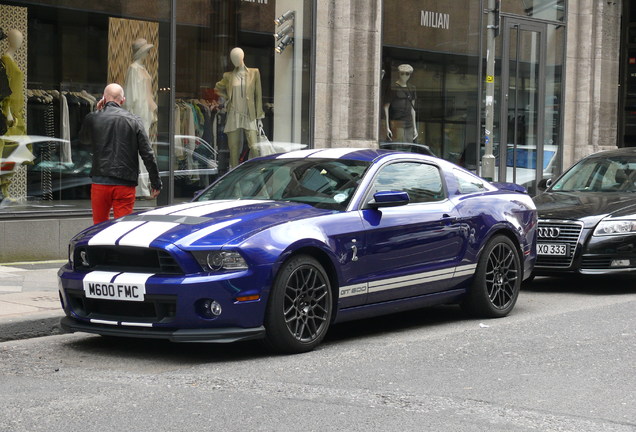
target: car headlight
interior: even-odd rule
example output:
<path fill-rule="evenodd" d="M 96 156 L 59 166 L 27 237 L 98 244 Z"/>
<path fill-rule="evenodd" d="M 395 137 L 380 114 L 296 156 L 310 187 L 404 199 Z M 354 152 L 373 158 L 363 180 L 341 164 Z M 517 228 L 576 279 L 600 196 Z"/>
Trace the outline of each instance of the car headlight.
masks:
<path fill-rule="evenodd" d="M 244 270 L 248 268 L 246 261 L 243 258 L 238 252 L 220 251 L 196 251 L 192 253 L 196 259 L 205 271 L 233 271 Z"/>
<path fill-rule="evenodd" d="M 69 262 L 72 268 L 74 268 L 74 258 L 75 246 L 73 243 L 69 243 L 68 250 L 68 256 Z"/>
<path fill-rule="evenodd" d="M 602 220 L 597 226 L 594 231 L 593 235 L 598 236 L 620 235 L 627 234 L 631 234 L 636 233 L 636 220 Z"/>

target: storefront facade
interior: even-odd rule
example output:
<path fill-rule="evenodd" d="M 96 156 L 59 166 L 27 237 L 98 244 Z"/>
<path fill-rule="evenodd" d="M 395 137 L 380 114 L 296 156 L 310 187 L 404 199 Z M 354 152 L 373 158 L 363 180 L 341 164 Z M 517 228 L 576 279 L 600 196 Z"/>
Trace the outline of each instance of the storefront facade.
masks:
<path fill-rule="evenodd" d="M 423 148 L 479 173 L 484 152 L 487 0 L 407 0 L 397 3 L 379 0 L 322 1 L 300 0 L 146 0 L 87 2 L 76 0 L 1 1 L 0 25 L 7 37 L 0 41 L 0 53 L 9 52 L 23 78 L 21 84 L 8 87 L 23 100 L 22 123 L 13 121 L 3 138 L 3 162 L 0 177 L 4 182 L 0 216 L 0 261 L 65 258 L 67 240 L 80 229 L 90 225 L 90 149 L 77 138 L 82 119 L 92 109 L 107 82 L 119 82 L 126 88 L 128 109 L 143 117 L 163 175 L 164 189 L 156 201 L 146 199 L 142 172 L 136 208 L 186 201 L 229 168 L 237 153 L 240 160 L 262 153 L 302 148 L 353 147 Z M 502 0 L 496 45 L 493 150 L 496 162 L 495 179 L 523 183 L 532 191 L 541 178 L 558 173 L 581 152 L 589 153 L 611 143 L 611 138 L 575 150 L 568 134 L 579 133 L 569 122 L 596 122 L 594 101 L 589 101 L 586 118 L 580 110 L 568 112 L 568 98 L 581 108 L 582 93 L 568 90 L 570 69 L 583 81 L 581 68 L 570 68 L 571 59 L 592 58 L 600 44 L 611 44 L 600 39 L 572 53 L 571 40 L 580 23 L 593 16 L 609 29 L 620 20 L 620 6 L 601 9 L 593 2 Z M 258 72 L 261 88 L 241 88 L 262 105 L 262 128 L 270 143 L 259 145 L 254 130 L 229 131 L 223 81 L 233 72 L 237 46 L 246 66 Z M 605 105 L 613 96 L 603 83 L 596 91 Z M 605 71 L 615 67 L 610 61 L 600 60 Z M 595 59 L 588 62 L 593 73 Z"/>

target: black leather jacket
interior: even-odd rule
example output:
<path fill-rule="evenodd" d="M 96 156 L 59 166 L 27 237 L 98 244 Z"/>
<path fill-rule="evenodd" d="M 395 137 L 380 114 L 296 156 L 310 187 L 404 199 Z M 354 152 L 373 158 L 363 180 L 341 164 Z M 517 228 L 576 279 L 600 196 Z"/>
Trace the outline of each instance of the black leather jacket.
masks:
<path fill-rule="evenodd" d="M 139 172 L 139 153 L 148 172 L 152 189 L 160 190 L 162 185 L 154 153 L 140 118 L 124 109 L 114 102 L 108 102 L 103 109 L 89 114 L 84 120 L 79 136 L 81 143 L 92 147 L 92 168 L 90 173 L 91 177 L 99 176 L 120 179 L 137 184 Z"/>

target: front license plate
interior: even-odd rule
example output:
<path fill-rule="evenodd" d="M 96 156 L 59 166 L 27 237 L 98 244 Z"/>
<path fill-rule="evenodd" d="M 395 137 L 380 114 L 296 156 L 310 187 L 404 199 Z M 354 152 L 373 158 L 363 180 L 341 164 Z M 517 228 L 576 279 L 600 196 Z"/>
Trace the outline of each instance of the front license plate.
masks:
<path fill-rule="evenodd" d="M 568 244 L 537 244 L 537 251 L 539 255 L 547 255 L 568 256 Z"/>
<path fill-rule="evenodd" d="M 92 272 L 83 281 L 83 286 L 86 298 L 113 300 L 136 301 L 144 301 L 146 291 L 145 282 L 149 275 L 128 277 L 121 275 L 113 278 L 105 277 L 109 272 Z"/>

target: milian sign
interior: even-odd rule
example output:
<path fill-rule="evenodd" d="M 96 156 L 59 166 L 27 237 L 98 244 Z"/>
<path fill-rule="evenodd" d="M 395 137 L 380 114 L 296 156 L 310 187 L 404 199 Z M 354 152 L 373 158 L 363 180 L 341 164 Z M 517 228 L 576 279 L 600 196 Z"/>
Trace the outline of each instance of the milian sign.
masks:
<path fill-rule="evenodd" d="M 422 10 L 420 16 L 420 25 L 423 27 L 428 27 L 449 30 L 450 22 L 450 15 L 443 13 Z"/>

